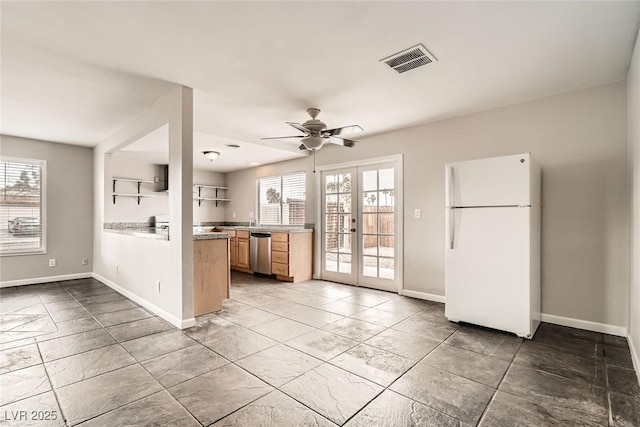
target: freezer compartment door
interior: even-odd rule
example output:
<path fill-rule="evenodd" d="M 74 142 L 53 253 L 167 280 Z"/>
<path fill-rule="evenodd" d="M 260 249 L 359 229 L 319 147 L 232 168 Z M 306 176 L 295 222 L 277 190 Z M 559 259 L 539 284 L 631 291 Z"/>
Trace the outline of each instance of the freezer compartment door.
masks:
<path fill-rule="evenodd" d="M 445 168 L 445 187 L 446 207 L 457 206 L 492 206 L 531 205 L 530 176 L 530 154 L 525 154 L 451 163 L 447 164 Z"/>
<path fill-rule="evenodd" d="M 445 314 L 450 320 L 461 321 L 515 333 L 521 336 L 531 335 L 530 285 L 530 208 L 469 208 L 467 209 L 447 209 L 447 232 L 445 274 Z"/>

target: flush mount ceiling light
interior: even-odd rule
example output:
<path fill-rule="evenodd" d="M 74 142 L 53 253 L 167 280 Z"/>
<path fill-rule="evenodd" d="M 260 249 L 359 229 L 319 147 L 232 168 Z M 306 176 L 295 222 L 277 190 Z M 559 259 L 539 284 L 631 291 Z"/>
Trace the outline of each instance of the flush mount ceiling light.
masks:
<path fill-rule="evenodd" d="M 226 147 L 233 148 L 240 148 L 240 145 L 236 144 L 226 144 Z"/>
<path fill-rule="evenodd" d="M 257 166 L 262 164 L 259 162 L 251 161 L 253 162 L 248 162 L 247 164 L 251 166 Z"/>
<path fill-rule="evenodd" d="M 216 151 L 203 151 L 203 154 L 208 160 L 213 161 L 219 157 L 220 155 L 220 153 Z"/>

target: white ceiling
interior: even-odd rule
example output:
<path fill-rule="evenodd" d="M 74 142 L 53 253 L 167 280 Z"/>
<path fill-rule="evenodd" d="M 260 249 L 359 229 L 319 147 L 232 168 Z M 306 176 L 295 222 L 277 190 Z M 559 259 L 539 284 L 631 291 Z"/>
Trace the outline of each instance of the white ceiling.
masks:
<path fill-rule="evenodd" d="M 624 79 L 640 22 L 640 2 L 165 2 L 2 2 L 1 133 L 92 146 L 102 141 L 178 84 L 194 87 L 196 146 L 214 150 L 232 142 L 243 147 L 205 166 L 212 170 L 226 171 L 246 167 L 248 161 L 270 162 L 298 156 L 295 141 L 263 143 L 259 137 L 297 134 L 284 121 L 305 122 L 307 107 L 321 107 L 320 118 L 331 127 L 360 124 L 367 135 Z M 438 58 L 438 62 L 400 75 L 377 61 L 387 56 L 421 42 Z"/>

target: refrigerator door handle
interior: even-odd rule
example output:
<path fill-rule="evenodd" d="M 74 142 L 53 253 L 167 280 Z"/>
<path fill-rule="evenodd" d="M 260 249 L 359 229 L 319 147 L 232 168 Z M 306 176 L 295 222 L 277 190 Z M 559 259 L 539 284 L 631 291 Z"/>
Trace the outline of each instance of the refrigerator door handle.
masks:
<path fill-rule="evenodd" d="M 453 182 L 454 176 L 453 171 L 453 167 L 449 166 L 448 167 L 448 195 L 449 201 L 448 199 L 449 205 L 447 206 L 451 207 L 455 206 L 454 202 L 453 201 L 453 188 L 454 180 Z"/>
<path fill-rule="evenodd" d="M 454 249 L 455 231 L 455 213 L 454 208 L 449 208 L 449 229 L 450 245 L 450 249 L 453 250 Z"/>

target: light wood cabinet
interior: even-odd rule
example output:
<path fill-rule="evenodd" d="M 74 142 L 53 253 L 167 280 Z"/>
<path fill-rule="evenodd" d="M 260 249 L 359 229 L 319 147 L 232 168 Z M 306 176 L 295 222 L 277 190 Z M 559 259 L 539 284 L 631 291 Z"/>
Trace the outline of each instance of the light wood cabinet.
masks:
<path fill-rule="evenodd" d="M 243 230 L 236 230 L 224 229 L 223 232 L 228 233 L 230 237 L 229 242 L 229 249 L 230 267 L 235 270 L 251 273 L 250 266 L 250 250 L 249 231 Z"/>
<path fill-rule="evenodd" d="M 237 238 L 237 267 L 246 269 L 250 269 L 250 243 L 249 239 L 245 239 Z"/>
<path fill-rule="evenodd" d="M 272 273 L 280 280 L 295 282 L 312 279 L 312 247 L 313 233 L 272 233 Z"/>
<path fill-rule="evenodd" d="M 222 307 L 222 301 L 229 298 L 230 277 L 229 270 L 229 239 L 212 239 L 208 240 L 194 240 L 193 254 L 194 276 L 194 293 L 193 297 L 194 305 L 194 316 L 196 316 L 220 310 Z"/>

